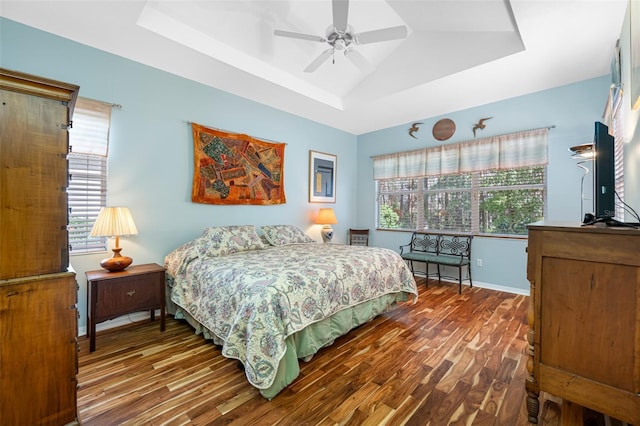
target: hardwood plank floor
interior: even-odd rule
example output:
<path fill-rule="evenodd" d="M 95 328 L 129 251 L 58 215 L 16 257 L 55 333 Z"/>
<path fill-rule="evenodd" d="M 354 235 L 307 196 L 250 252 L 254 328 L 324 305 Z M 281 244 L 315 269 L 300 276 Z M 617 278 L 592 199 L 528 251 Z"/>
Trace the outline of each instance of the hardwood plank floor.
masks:
<path fill-rule="evenodd" d="M 222 357 L 219 348 L 196 334 L 187 323 L 168 317 L 166 332 L 160 333 L 158 322 L 144 322 L 98 333 L 95 352 L 89 354 L 87 338 L 80 338 L 78 405 L 80 422 L 85 425 L 183 425 L 453 425 L 527 425 L 524 382 L 526 371 L 526 319 L 528 297 L 484 289 L 465 287 L 459 296 L 456 284 L 431 282 L 427 288 L 423 279 L 418 278 L 420 294 L 417 304 L 405 303 L 340 338 L 330 347 L 322 349 L 309 363 L 301 362 L 301 373 L 297 380 L 270 402 L 248 383 L 236 362 Z M 543 393 L 541 397 L 540 425 L 560 425 L 560 401 Z M 605 425 L 603 416 L 591 412 L 580 424 Z M 623 424 L 607 418 L 607 423 L 614 426 Z"/>

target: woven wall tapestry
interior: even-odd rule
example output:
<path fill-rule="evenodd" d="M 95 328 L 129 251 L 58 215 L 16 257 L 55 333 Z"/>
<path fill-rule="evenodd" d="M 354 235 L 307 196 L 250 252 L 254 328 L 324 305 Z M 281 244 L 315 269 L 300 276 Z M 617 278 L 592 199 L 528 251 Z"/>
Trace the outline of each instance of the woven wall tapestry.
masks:
<path fill-rule="evenodd" d="M 194 171 L 192 193 L 192 201 L 199 203 L 235 205 L 239 204 L 254 205 L 263 205 L 284 204 L 286 200 L 284 190 L 284 155 L 285 143 L 270 143 L 243 134 L 229 133 L 192 123 L 194 146 Z"/>

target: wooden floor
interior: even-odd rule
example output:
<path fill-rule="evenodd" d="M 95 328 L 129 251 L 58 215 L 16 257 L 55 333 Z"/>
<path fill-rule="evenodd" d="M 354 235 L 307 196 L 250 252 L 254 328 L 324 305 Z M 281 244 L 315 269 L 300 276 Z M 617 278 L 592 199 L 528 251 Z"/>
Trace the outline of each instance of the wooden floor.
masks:
<path fill-rule="evenodd" d="M 483 289 L 465 287 L 459 296 L 455 284 L 431 282 L 428 287 L 418 278 L 420 294 L 417 304 L 406 303 L 341 337 L 330 347 L 322 349 L 309 363 L 301 362 L 301 376 L 271 401 L 267 401 L 248 382 L 235 361 L 223 358 L 218 348 L 198 335 L 185 323 L 168 317 L 166 332 L 160 333 L 158 322 L 146 322 L 98 333 L 95 352 L 89 354 L 87 338 L 80 341 L 78 405 L 80 421 L 85 425 L 147 424 L 244 425 L 527 425 L 524 383 L 526 368 L 525 345 L 527 297 Z M 560 425 L 560 401 L 542 393 L 539 425 Z M 606 425 L 603 416 L 586 412 L 582 425 Z M 623 425 L 607 419 L 607 425 Z"/>

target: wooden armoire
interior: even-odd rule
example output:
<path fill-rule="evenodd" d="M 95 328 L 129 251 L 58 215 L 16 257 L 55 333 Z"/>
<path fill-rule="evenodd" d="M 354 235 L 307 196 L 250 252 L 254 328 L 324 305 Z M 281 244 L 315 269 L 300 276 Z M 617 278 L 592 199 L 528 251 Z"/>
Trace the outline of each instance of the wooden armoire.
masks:
<path fill-rule="evenodd" d="M 67 227 L 68 223 L 68 204 L 66 191 L 68 184 L 68 129 L 79 86 L 0 68 L 0 425 L 60 425 L 77 423 L 76 393 L 77 389 L 77 284 L 74 272 L 70 270 Z"/>

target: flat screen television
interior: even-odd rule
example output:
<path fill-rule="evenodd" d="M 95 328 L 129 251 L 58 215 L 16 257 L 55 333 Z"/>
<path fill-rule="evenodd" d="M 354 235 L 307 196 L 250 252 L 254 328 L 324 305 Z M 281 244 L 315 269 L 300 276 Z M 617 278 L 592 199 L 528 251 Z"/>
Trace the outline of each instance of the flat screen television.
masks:
<path fill-rule="evenodd" d="M 594 147 L 595 151 L 594 168 L 594 187 L 595 219 L 601 221 L 611 219 L 615 216 L 615 157 L 614 138 L 609 134 L 608 127 L 600 122 L 595 123 Z"/>

